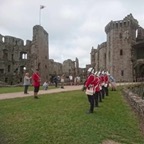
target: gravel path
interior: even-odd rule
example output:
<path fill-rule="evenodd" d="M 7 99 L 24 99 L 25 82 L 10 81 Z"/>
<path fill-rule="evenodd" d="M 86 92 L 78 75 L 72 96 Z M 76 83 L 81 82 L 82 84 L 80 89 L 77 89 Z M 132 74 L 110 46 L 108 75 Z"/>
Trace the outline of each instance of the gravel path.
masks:
<path fill-rule="evenodd" d="M 44 90 L 40 90 L 38 94 L 39 95 L 43 94 L 56 93 L 63 92 L 67 91 L 80 90 L 82 89 L 82 85 L 77 85 L 79 86 L 65 86 L 64 89 L 59 88 Z M 7 99 L 16 98 L 20 97 L 24 97 L 33 96 L 33 91 L 29 91 L 28 93 L 30 94 L 24 94 L 23 92 L 9 93 L 0 94 L 0 100 Z"/>

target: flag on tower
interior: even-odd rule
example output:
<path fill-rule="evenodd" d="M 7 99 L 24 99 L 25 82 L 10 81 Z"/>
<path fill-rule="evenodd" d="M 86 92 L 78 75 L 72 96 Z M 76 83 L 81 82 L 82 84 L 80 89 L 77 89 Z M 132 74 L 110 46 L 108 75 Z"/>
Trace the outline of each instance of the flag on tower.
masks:
<path fill-rule="evenodd" d="M 46 7 L 44 5 L 40 5 L 40 9 L 42 9 Z"/>
<path fill-rule="evenodd" d="M 45 6 L 44 5 L 40 5 L 39 14 L 39 25 L 41 25 L 41 10 L 45 8 Z"/>

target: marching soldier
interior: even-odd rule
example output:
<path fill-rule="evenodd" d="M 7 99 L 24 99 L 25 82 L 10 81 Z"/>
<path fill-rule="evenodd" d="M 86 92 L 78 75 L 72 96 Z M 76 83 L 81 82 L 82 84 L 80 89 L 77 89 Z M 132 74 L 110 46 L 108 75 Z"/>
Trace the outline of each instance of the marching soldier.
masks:
<path fill-rule="evenodd" d="M 104 87 L 106 96 L 108 96 L 109 95 L 108 90 L 109 85 L 109 81 L 108 74 L 109 76 L 108 70 L 106 73 L 105 71 L 104 78 Z"/>
<path fill-rule="evenodd" d="M 96 76 L 98 77 L 99 81 L 98 90 L 99 88 L 99 102 L 102 102 L 102 88 L 100 75 L 102 73 L 100 72 L 101 71 L 97 72 Z"/>
<path fill-rule="evenodd" d="M 99 73 L 97 73 L 97 76 L 99 80 L 98 88 L 99 94 L 99 102 L 102 102 L 102 97 L 101 88 L 102 90 L 101 81 L 99 75 Z"/>
<path fill-rule="evenodd" d="M 94 91 L 94 80 L 95 82 L 94 69 L 93 68 L 89 68 L 88 71 L 88 75 L 89 75 L 85 83 L 86 93 L 88 88 L 89 91 L 89 89 L 93 89 Z M 90 104 L 90 108 L 88 112 L 87 111 L 88 114 L 93 113 L 94 109 L 94 94 L 92 93 L 93 94 L 89 94 L 87 93 L 88 100 Z"/>
<path fill-rule="evenodd" d="M 100 74 L 101 87 L 101 91 L 102 97 L 104 100 L 105 94 L 104 81 L 104 72 L 103 70 Z"/>
<path fill-rule="evenodd" d="M 100 80 L 97 75 L 97 72 L 95 72 L 95 76 L 94 87 L 94 97 L 95 103 L 95 107 L 98 107 L 99 98 L 100 94 L 99 96 L 100 93 L 100 89 L 99 84 L 100 84 Z"/>

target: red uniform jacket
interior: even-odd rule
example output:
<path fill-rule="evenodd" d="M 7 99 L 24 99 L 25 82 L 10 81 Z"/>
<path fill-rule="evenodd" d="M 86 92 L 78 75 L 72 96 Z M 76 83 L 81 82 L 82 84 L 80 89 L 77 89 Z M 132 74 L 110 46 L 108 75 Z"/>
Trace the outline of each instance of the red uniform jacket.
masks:
<path fill-rule="evenodd" d="M 40 86 L 40 77 L 39 73 L 35 73 L 32 75 L 33 85 L 34 86 Z"/>
<path fill-rule="evenodd" d="M 104 86 L 104 75 L 100 75 L 100 80 L 101 86 Z"/>
<path fill-rule="evenodd" d="M 94 85 L 94 90 L 95 92 L 99 92 L 100 90 L 100 81 L 99 77 L 96 76 L 95 78 Z"/>
<path fill-rule="evenodd" d="M 104 76 L 104 82 L 106 87 L 107 87 L 109 83 L 108 76 L 106 73 Z"/>
<path fill-rule="evenodd" d="M 86 89 L 87 88 L 91 86 L 94 87 L 94 83 L 95 77 L 93 74 L 90 74 L 87 79 L 85 85 Z"/>

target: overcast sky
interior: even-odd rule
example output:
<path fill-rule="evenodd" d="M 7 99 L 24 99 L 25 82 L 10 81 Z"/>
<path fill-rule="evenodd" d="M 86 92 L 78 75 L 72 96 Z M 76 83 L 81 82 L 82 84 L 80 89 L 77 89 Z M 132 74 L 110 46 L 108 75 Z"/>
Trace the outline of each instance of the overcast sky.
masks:
<path fill-rule="evenodd" d="M 24 40 L 32 40 L 32 30 L 34 25 L 41 24 L 44 28 L 49 34 L 49 55 L 50 59 L 54 59 L 54 61 L 62 63 L 65 60 L 69 59 L 73 60 L 77 57 L 79 60 L 80 67 L 85 67 L 86 64 L 90 64 L 90 54 L 92 46 L 97 49 L 97 45 L 102 43 L 106 41 L 106 35 L 104 29 L 107 24 L 112 20 L 114 21 L 121 20 L 126 16 L 132 12 L 133 17 L 138 20 L 140 25 L 144 28 L 144 0 L 0 0 L 0 34 L 4 35 L 4 36 L 8 35 L 23 39 Z M 45 9 L 41 9 L 41 20 L 39 16 L 40 5 L 44 5 Z"/>

